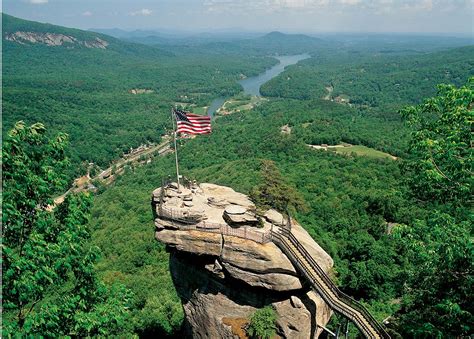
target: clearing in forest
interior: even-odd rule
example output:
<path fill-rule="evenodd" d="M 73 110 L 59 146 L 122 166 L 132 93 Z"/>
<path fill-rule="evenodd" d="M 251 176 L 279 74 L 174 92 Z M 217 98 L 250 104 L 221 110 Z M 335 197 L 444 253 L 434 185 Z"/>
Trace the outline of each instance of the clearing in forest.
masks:
<path fill-rule="evenodd" d="M 358 156 L 366 156 L 371 158 L 386 159 L 396 160 L 397 157 L 387 153 L 368 147 L 361 145 L 353 145 L 344 143 L 337 145 L 329 145 L 325 144 L 319 145 L 307 145 L 314 149 L 329 151 L 333 151 L 338 154 L 345 155 L 349 155 L 354 154 Z"/>
<path fill-rule="evenodd" d="M 372 158 L 381 158 L 395 160 L 398 158 L 390 154 L 361 145 L 356 145 L 354 146 L 336 148 L 334 149 L 337 154 L 349 155 L 353 153 L 354 153 L 359 156 L 366 156 Z"/>

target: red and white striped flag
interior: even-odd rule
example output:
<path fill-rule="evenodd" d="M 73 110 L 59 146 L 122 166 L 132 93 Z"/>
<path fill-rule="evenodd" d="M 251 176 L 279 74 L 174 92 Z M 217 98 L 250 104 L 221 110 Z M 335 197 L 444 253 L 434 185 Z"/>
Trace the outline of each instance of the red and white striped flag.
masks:
<path fill-rule="evenodd" d="M 212 132 L 211 125 L 211 118 L 208 116 L 203 116 L 191 113 L 176 109 L 173 109 L 174 113 L 176 117 L 177 125 L 177 133 L 198 134 L 208 134 Z"/>

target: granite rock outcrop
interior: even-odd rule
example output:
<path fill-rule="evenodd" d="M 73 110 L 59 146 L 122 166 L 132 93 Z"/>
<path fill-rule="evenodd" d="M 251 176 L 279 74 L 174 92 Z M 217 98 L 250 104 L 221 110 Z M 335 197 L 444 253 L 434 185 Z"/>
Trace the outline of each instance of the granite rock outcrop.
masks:
<path fill-rule="evenodd" d="M 29 43 L 32 44 L 41 44 L 49 46 L 61 46 L 66 45 L 70 47 L 75 46 L 73 45 L 83 46 L 87 48 L 93 48 L 106 49 L 109 44 L 107 41 L 97 37 L 91 40 L 81 40 L 71 35 L 67 35 L 58 33 L 41 32 L 15 31 L 17 32 L 9 33 L 5 34 L 5 39 L 9 41 L 15 42 L 21 44 Z"/>
<path fill-rule="evenodd" d="M 315 338 L 321 333 L 321 326 L 325 326 L 332 314 L 330 309 L 318 294 L 311 289 L 288 258 L 271 240 L 271 231 L 278 227 L 283 227 L 285 218 L 277 211 L 271 210 L 259 213 L 248 197 L 229 188 L 212 184 L 190 185 L 186 188 L 173 184 L 153 191 L 152 204 L 156 227 L 155 238 L 167 245 L 170 255 L 170 269 L 176 289 L 182 301 L 185 314 L 185 332 L 191 338 L 238 338 L 238 331 L 229 324 L 229 319 L 248 319 L 258 309 L 271 304 L 278 315 L 277 326 L 278 335 L 283 338 Z M 292 231 L 325 271 L 330 272 L 333 265 L 332 259 L 309 235 L 300 225 L 292 221 Z M 246 217 L 230 220 L 229 215 Z"/>

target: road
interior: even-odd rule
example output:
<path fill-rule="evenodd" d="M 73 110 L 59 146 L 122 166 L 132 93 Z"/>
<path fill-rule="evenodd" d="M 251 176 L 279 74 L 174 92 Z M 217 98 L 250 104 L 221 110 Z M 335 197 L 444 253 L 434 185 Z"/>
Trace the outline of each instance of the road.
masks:
<path fill-rule="evenodd" d="M 121 158 L 116 162 L 106 169 L 97 175 L 92 178 L 88 178 L 84 183 L 79 186 L 74 185 L 74 186 L 70 188 L 63 194 L 53 199 L 55 204 L 48 206 L 48 210 L 52 210 L 55 206 L 62 203 L 67 195 L 74 192 L 79 192 L 87 190 L 88 185 L 94 181 L 99 180 L 107 185 L 113 181 L 113 177 L 112 173 L 113 169 L 116 173 L 122 172 L 125 165 L 136 162 L 143 156 L 151 155 L 156 152 L 161 156 L 173 151 L 170 146 L 171 137 L 167 135 L 162 138 L 163 141 L 159 144 L 143 150 L 138 152 L 127 158 Z M 75 182 L 78 180 L 76 178 Z"/>

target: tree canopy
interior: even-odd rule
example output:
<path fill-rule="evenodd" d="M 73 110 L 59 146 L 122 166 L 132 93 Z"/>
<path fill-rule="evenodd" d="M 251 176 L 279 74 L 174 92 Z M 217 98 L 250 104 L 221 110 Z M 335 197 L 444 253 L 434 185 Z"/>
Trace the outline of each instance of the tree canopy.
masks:
<path fill-rule="evenodd" d="M 68 161 L 65 157 L 68 136 L 62 133 L 52 137 L 47 136 L 45 127 L 39 123 L 28 126 L 20 121 L 8 134 L 3 145 L 3 225 L 4 233 L 2 249 L 3 271 L 3 335 L 85 336 L 123 333 L 126 328 L 128 291 L 118 285 L 108 290 L 97 278 L 94 267 L 98 254 L 98 249 L 86 245 L 90 237 L 88 226 L 91 197 L 85 194 L 69 195 L 61 205 L 52 208 L 52 194 L 62 187 L 65 181 L 62 172 Z"/>
<path fill-rule="evenodd" d="M 260 206 L 268 208 L 274 208 L 282 212 L 287 212 L 289 208 L 293 209 L 304 210 L 308 208 L 303 196 L 294 188 L 285 181 L 275 163 L 270 160 L 262 160 L 260 173 L 262 179 L 262 183 L 254 189 L 251 193 L 253 200 Z"/>
<path fill-rule="evenodd" d="M 463 204 L 470 200 L 473 194 L 473 166 L 472 131 L 474 116 L 473 104 L 474 100 L 474 76 L 465 86 L 458 88 L 452 85 L 438 85 L 438 96 L 427 100 L 423 104 L 416 106 L 409 106 L 400 112 L 413 130 L 409 147 L 412 158 L 406 161 L 405 173 L 415 194 L 421 199 L 431 201 L 459 203 Z"/>
<path fill-rule="evenodd" d="M 472 133 L 474 94 L 474 81 L 472 77 L 465 86 L 458 88 L 446 85 L 439 86 L 438 96 L 427 100 L 424 104 L 404 109 L 402 113 L 412 128 L 409 152 L 411 156 L 404 165 L 405 175 L 414 195 L 423 200 L 429 211 L 426 218 L 415 220 L 411 225 L 398 227 L 397 234 L 401 239 L 409 264 L 407 268 L 407 277 L 401 313 L 401 332 L 414 337 L 459 337 L 471 335 L 474 328 L 474 300 L 472 292 L 474 288 L 474 245 L 472 241 L 473 226 L 472 219 L 472 170 L 473 164 L 472 141 Z"/>

